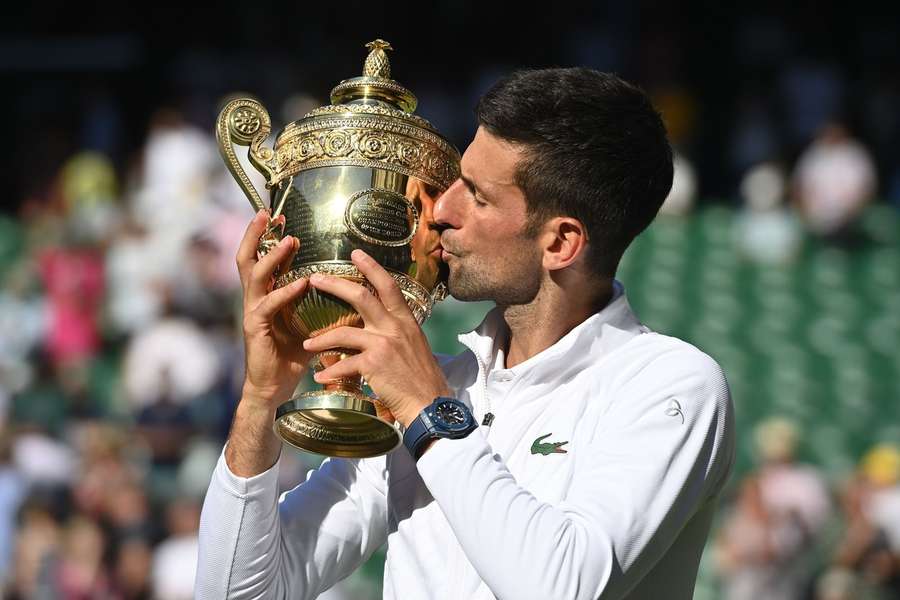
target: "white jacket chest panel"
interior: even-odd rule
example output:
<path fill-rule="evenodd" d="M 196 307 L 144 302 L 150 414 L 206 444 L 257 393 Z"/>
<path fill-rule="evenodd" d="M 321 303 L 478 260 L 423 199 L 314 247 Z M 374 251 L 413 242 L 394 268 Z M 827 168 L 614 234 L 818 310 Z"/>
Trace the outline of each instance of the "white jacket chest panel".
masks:
<path fill-rule="evenodd" d="M 505 464 L 518 483 L 544 502 L 557 503 L 564 500 L 572 482 L 577 463 L 593 437 L 608 401 L 607 385 L 603 385 L 597 365 L 588 370 L 571 374 L 552 383 L 536 383 L 527 375 L 507 381 L 488 381 L 487 390 L 495 417 L 491 428 L 481 427 L 478 432 L 487 437 L 497 459 Z M 484 385 L 471 385 L 464 396 L 476 405 L 475 413 L 483 412 Z M 552 447 L 559 443 L 558 451 Z"/>
<path fill-rule="evenodd" d="M 488 383 L 495 420 L 490 428 L 481 426 L 470 435 L 486 436 L 496 458 L 505 464 L 517 481 L 542 501 L 554 503 L 564 500 L 571 484 L 579 452 L 585 451 L 597 428 L 608 401 L 607 386 L 598 381 L 597 372 L 581 372 L 553 385 L 534 385 L 526 379 L 509 381 L 502 384 Z M 404 448 L 398 448 L 387 457 L 388 483 L 388 532 L 428 528 L 436 535 L 452 535 L 438 507 L 418 473 L 415 464 Z M 483 418 L 484 388 L 482 381 L 470 381 L 468 389 L 457 389 L 457 397 L 470 406 L 479 421 Z M 567 442 L 559 447 L 567 452 L 531 453 L 536 442 L 542 444 Z"/>

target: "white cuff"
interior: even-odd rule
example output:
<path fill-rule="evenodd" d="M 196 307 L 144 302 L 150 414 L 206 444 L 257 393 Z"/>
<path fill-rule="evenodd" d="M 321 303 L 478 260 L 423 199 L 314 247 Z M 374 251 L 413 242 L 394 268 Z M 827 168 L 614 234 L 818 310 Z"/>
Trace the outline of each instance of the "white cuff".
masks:
<path fill-rule="evenodd" d="M 223 448 L 213 475 L 220 487 L 228 493 L 238 498 L 258 497 L 263 494 L 277 494 L 280 457 L 271 468 L 261 473 L 248 478 L 237 476 L 230 469 L 225 458 L 225 449 Z"/>

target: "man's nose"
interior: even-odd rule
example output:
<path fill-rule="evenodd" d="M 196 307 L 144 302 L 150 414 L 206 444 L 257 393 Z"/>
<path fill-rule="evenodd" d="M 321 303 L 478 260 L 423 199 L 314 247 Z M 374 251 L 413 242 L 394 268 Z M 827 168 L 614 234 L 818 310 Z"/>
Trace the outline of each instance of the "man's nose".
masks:
<path fill-rule="evenodd" d="M 460 214 L 459 210 L 461 193 L 464 188 L 464 184 L 461 179 L 456 179 L 447 190 L 442 193 L 435 203 L 433 213 L 435 224 L 437 229 L 458 228 L 460 225 Z"/>

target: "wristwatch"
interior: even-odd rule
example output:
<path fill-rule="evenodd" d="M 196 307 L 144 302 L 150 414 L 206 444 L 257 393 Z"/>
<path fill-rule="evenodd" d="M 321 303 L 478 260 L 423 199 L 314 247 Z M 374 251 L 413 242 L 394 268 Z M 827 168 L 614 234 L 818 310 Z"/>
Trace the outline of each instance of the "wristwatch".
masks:
<path fill-rule="evenodd" d="M 445 397 L 436 397 L 429 406 L 425 407 L 411 423 L 403 435 L 403 443 L 415 460 L 419 458 L 425 446 L 430 440 L 440 438 L 457 439 L 466 437 L 478 426 L 467 405 L 457 399 Z"/>

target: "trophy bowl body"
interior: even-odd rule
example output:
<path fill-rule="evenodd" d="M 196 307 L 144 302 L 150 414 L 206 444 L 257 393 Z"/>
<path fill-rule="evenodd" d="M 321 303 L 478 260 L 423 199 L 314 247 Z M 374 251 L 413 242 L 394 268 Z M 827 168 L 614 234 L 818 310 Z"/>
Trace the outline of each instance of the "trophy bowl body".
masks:
<path fill-rule="evenodd" d="M 283 194 L 284 233 L 301 239 L 300 248 L 288 271 L 276 279 L 277 288 L 317 272 L 348 279 L 371 288 L 350 260 L 350 253 L 357 248 L 364 250 L 393 276 L 418 322 L 423 323 L 444 288 L 444 267 L 440 260 L 440 235 L 428 223 L 436 195 L 434 187 L 418 178 L 377 167 L 329 166 L 305 171 L 283 182 L 273 193 L 273 202 Z M 373 403 L 362 394 L 359 378 L 347 378 L 326 384 L 323 390 L 303 393 L 280 406 L 276 415 L 276 426 L 280 436 L 293 445 L 308 451 L 335 456 L 377 455 L 393 449 L 398 443 L 396 429 L 377 418 Z M 307 294 L 287 307 L 281 316 L 300 340 L 343 326 L 363 326 L 362 319 L 351 305 L 335 297 L 310 288 Z M 325 368 L 351 352 L 337 349 L 320 353 L 314 361 L 314 368 Z"/>
<path fill-rule="evenodd" d="M 255 208 L 268 210 L 272 221 L 281 214 L 285 219 L 283 230 L 271 226 L 260 243 L 260 252 L 264 253 L 285 234 L 297 237 L 301 245 L 291 264 L 276 275 L 275 288 L 318 272 L 345 278 L 374 290 L 353 264 L 349 255 L 356 248 L 364 250 L 392 275 L 420 325 L 429 315 L 434 303 L 446 295 L 446 269 L 440 258 L 440 234 L 433 224 L 433 204 L 459 174 L 459 152 L 425 120 L 411 114 L 416 104 L 415 96 L 390 78 L 384 41 L 372 41 L 363 76 L 343 81 L 331 92 L 332 105 L 321 107 L 283 128 L 271 150 L 263 145 L 271 129 L 269 117 L 262 105 L 251 99 L 236 99 L 224 107 L 217 123 L 217 137 L 223 158 Z M 361 377 L 350 377 L 326 383 L 321 390 L 300 393 L 278 407 L 274 426 L 277 434 L 286 442 L 299 449 L 330 456 L 365 457 L 387 453 L 402 441 L 396 425 L 378 418 L 372 399 L 363 393 Z M 362 318 L 349 303 L 310 287 L 308 292 L 283 310 L 281 317 L 298 342 L 342 326 L 363 326 Z M 249 161 L 266 177 L 270 196 L 267 208 L 239 164 L 232 149 L 234 144 L 249 146 Z M 326 368 L 353 352 L 340 348 L 318 353 L 312 363 L 316 370 Z"/>

